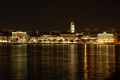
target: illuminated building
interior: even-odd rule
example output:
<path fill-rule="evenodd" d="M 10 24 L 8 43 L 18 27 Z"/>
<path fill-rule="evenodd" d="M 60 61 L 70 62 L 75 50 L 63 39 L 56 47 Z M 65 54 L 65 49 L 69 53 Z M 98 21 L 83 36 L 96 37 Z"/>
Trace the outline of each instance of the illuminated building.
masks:
<path fill-rule="evenodd" d="M 77 35 L 75 32 L 75 27 L 74 22 L 71 22 L 70 31 L 71 32 L 63 32 L 56 34 L 52 34 L 52 32 L 48 33 L 49 34 L 44 34 L 38 38 L 39 43 L 40 42 L 47 43 L 72 43 L 77 41 L 78 39 L 79 34 L 80 36 L 79 32 Z"/>
<path fill-rule="evenodd" d="M 0 33 L 0 42 L 4 43 L 9 42 L 10 42 L 11 38 L 11 34 L 7 33 L 8 34 L 4 33 Z"/>
<path fill-rule="evenodd" d="M 75 34 L 69 33 L 64 33 L 60 34 L 60 37 L 62 37 L 64 42 L 75 42 L 78 38 L 79 37 Z"/>
<path fill-rule="evenodd" d="M 49 34 L 45 34 L 41 36 L 38 38 L 38 41 L 48 43 L 57 42 L 59 39 L 60 38 L 56 35 Z"/>
<path fill-rule="evenodd" d="M 97 42 L 100 43 L 114 43 L 114 35 L 112 33 L 108 33 L 104 32 L 103 33 L 99 33 L 98 36 Z"/>
<path fill-rule="evenodd" d="M 12 42 L 16 42 L 25 43 L 26 42 L 26 38 L 27 34 L 26 32 L 18 31 L 16 32 L 12 32 Z"/>
<path fill-rule="evenodd" d="M 70 31 L 70 33 L 75 33 L 75 27 L 74 22 L 71 22 Z"/>

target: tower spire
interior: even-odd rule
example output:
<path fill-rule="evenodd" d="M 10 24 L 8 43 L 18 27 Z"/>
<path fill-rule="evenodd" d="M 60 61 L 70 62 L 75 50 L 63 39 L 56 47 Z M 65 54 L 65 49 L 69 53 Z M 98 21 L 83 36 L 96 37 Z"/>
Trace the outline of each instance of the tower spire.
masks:
<path fill-rule="evenodd" d="M 75 33 L 75 27 L 74 22 L 71 22 L 70 29 L 70 33 Z"/>

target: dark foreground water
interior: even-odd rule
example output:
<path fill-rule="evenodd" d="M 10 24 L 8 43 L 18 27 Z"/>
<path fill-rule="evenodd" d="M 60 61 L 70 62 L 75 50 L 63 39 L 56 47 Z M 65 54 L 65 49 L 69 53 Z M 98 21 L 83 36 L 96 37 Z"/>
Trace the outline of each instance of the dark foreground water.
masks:
<path fill-rule="evenodd" d="M 118 45 L 91 45 L 71 44 L 0 44 L 0 80 L 119 80 L 120 74 L 119 76 L 120 70 L 120 46 Z"/>

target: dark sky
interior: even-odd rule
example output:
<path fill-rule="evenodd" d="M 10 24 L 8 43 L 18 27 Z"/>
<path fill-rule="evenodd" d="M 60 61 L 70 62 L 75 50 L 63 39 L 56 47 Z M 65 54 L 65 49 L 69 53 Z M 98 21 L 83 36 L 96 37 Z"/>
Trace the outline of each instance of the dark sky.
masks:
<path fill-rule="evenodd" d="M 69 28 L 71 20 L 72 21 L 74 21 L 77 28 L 77 30 L 83 30 L 87 27 L 103 28 L 112 26 L 116 26 L 119 27 L 120 25 L 120 4 L 118 1 L 120 0 L 81 0 L 77 1 L 73 0 L 72 1 L 68 0 L 64 1 L 66 0 L 56 0 L 52 1 L 52 0 L 43 1 L 39 0 L 39 2 L 34 0 L 32 1 L 25 1 L 20 0 L 12 1 L 5 1 L 5 0 L 0 2 L 0 28 L 8 28 L 21 29 L 30 30 L 35 29 L 39 29 L 39 31 L 52 31 L 61 30 L 59 31 L 68 30 Z"/>

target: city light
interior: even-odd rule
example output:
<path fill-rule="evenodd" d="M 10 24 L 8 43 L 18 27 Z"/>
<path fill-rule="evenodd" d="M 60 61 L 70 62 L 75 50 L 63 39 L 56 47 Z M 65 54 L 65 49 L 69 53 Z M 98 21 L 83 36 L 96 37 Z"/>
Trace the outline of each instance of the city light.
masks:
<path fill-rule="evenodd" d="M 105 32 L 107 31 L 103 32 L 98 32 L 94 34 L 93 33 L 95 32 L 91 32 L 93 31 L 89 29 L 88 28 L 86 32 L 76 32 L 74 22 L 71 22 L 70 26 L 70 30 L 65 32 L 56 31 L 52 32 L 44 33 L 39 34 L 41 33 L 37 30 L 34 35 L 34 36 L 24 31 L 25 32 L 21 31 L 15 31 L 13 32 L 12 30 L 11 34 L 13 35 L 3 35 L 3 33 L 0 33 L 0 43 L 72 43 L 87 44 L 116 44 L 120 43 L 119 40 L 119 36 L 118 34 L 120 33 Z"/>

